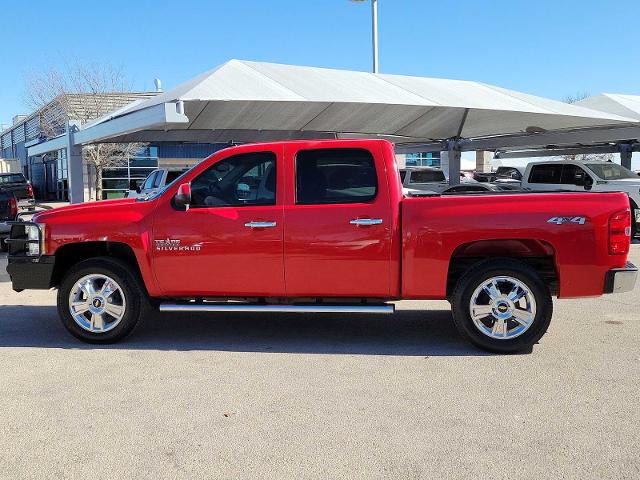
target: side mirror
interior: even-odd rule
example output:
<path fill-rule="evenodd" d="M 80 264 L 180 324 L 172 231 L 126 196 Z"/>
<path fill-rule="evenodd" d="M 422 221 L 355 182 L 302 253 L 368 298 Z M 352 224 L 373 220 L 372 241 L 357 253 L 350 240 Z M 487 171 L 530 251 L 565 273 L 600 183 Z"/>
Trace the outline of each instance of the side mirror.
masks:
<path fill-rule="evenodd" d="M 191 187 L 190 183 L 185 183 L 180 185 L 177 192 L 174 197 L 174 202 L 177 207 L 187 210 L 192 200 L 191 197 Z"/>
<path fill-rule="evenodd" d="M 586 190 L 591 190 L 593 185 L 593 179 L 589 176 L 588 176 L 584 179 L 583 183 L 585 191 Z"/>

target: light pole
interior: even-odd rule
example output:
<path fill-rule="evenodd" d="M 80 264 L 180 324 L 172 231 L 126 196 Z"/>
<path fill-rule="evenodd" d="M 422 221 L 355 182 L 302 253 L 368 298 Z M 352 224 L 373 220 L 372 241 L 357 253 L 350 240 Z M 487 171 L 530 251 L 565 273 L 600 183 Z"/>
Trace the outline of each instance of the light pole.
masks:
<path fill-rule="evenodd" d="M 378 13 L 377 6 L 378 0 L 370 0 L 372 7 L 372 33 L 373 55 L 373 73 L 378 73 Z M 360 3 L 368 0 L 351 0 L 351 1 Z"/>

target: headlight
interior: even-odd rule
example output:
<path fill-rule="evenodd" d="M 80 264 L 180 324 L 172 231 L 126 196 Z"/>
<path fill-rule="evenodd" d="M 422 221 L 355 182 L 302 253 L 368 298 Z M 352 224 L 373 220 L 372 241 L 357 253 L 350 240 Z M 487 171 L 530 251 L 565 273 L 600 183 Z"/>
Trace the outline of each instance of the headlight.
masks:
<path fill-rule="evenodd" d="M 44 240 L 44 225 L 26 225 L 25 230 L 26 236 L 29 241 L 26 251 L 27 255 L 32 256 L 38 256 L 44 253 L 42 250 L 42 244 Z"/>

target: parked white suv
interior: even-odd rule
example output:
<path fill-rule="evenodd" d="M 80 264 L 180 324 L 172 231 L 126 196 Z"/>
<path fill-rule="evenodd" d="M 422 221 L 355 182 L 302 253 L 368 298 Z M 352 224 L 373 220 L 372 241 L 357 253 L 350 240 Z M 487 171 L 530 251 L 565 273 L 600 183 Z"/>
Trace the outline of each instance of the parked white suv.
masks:
<path fill-rule="evenodd" d="M 616 163 L 600 161 L 593 161 L 555 160 L 528 163 L 521 185 L 523 189 L 537 191 L 563 190 L 605 192 L 615 191 L 624 192 L 629 195 L 633 222 L 632 233 L 635 237 L 638 233 L 638 225 L 640 221 L 640 177 L 624 167 Z"/>

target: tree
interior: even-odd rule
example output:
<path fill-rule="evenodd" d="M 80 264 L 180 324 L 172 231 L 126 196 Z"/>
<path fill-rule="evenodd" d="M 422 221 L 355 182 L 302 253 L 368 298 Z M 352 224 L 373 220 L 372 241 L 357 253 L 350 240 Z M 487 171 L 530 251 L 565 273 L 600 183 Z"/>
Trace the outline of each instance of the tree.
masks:
<path fill-rule="evenodd" d="M 599 154 L 587 154 L 577 154 L 563 155 L 561 158 L 568 160 L 587 161 L 592 160 L 609 161 L 613 161 L 613 153 Z M 591 95 L 587 92 L 583 91 L 573 95 L 567 95 L 562 99 L 566 103 L 573 104 L 585 99 Z"/>
<path fill-rule="evenodd" d="M 83 124 L 103 116 L 129 103 L 138 97 L 130 94 L 131 88 L 121 71 L 109 65 L 85 64 L 76 61 L 72 63 L 66 63 L 63 70 L 53 67 L 27 74 L 25 102 L 33 110 L 37 112 L 40 118 L 41 137 L 49 138 L 59 135 L 65 131 L 68 120 L 76 120 Z M 93 170 L 95 199 L 102 199 L 102 177 L 105 169 L 126 166 L 130 157 L 145 145 L 138 143 L 101 143 L 82 146 L 83 162 Z"/>

